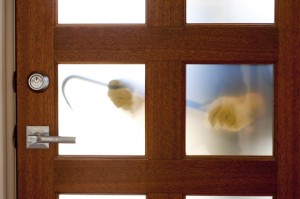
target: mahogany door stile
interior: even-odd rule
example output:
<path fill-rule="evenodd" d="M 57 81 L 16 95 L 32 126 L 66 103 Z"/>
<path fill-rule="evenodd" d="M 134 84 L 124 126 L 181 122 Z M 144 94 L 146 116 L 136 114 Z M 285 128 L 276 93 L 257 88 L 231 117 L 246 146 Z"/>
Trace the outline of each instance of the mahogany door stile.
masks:
<path fill-rule="evenodd" d="M 16 54 L 17 76 L 17 130 L 18 134 L 17 147 L 17 181 L 18 179 L 17 194 L 19 199 L 30 199 L 47 198 L 52 199 L 55 197 L 54 188 L 54 165 L 53 158 L 55 157 L 54 150 L 54 146 L 50 146 L 50 150 L 32 150 L 26 149 L 26 126 L 50 126 L 51 135 L 54 135 L 55 117 L 56 110 L 54 105 L 55 101 L 54 96 L 55 88 L 52 82 L 45 93 L 35 93 L 30 90 L 27 85 L 27 79 L 30 73 L 34 71 L 40 71 L 46 73 L 52 81 L 55 77 L 53 54 L 54 11 L 54 1 L 46 0 L 16 0 Z"/>
<path fill-rule="evenodd" d="M 279 1 L 279 14 L 278 16 L 279 40 L 280 45 L 279 50 L 279 60 L 277 66 L 278 67 L 277 88 L 278 92 L 276 100 L 277 104 L 276 109 L 277 122 L 275 127 L 278 133 L 278 151 L 277 155 L 278 161 L 278 192 L 277 199 L 282 198 L 300 198 L 300 152 L 299 148 L 300 138 L 299 132 L 300 124 L 300 118 L 299 113 L 300 107 L 299 102 L 300 96 L 299 92 L 300 78 L 300 23 L 299 19 L 300 15 L 300 1 L 286 0 L 284 1 Z"/>

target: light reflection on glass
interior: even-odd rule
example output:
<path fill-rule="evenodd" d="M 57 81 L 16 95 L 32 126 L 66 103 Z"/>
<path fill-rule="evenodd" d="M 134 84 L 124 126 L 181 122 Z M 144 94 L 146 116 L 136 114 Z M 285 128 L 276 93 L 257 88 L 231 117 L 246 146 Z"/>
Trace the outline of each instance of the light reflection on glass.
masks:
<path fill-rule="evenodd" d="M 189 64 L 186 68 L 186 155 L 193 155 L 265 155 L 269 156 L 273 154 L 273 65 L 267 65 L 204 65 Z"/>
<path fill-rule="evenodd" d="M 274 23 L 275 4 L 275 0 L 187 0 L 186 5 L 186 12 L 187 14 L 186 19 L 187 23 Z"/>
<path fill-rule="evenodd" d="M 136 64 L 132 65 L 125 65 L 97 64 L 92 65 L 82 64 L 61 64 L 58 66 L 59 114 L 59 134 L 62 136 L 76 136 L 76 144 L 59 144 L 59 155 L 145 155 L 145 65 Z M 62 91 L 64 87 L 65 99 Z"/>
<path fill-rule="evenodd" d="M 272 199 L 272 196 L 186 196 L 186 199 Z"/>
<path fill-rule="evenodd" d="M 61 24 L 105 24 L 128 23 L 136 23 L 138 24 L 145 23 L 145 0 L 82 0 L 58 0 L 58 23 Z"/>

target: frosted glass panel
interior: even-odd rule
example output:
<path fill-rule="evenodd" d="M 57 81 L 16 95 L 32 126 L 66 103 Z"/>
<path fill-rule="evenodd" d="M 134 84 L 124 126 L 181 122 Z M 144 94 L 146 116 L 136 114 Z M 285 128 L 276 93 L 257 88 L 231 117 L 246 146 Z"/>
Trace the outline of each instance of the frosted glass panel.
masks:
<path fill-rule="evenodd" d="M 76 144 L 59 144 L 59 155 L 145 155 L 145 65 L 113 65 L 109 64 L 97 65 L 75 64 L 73 65 L 63 64 L 58 65 L 58 75 L 59 135 L 64 136 L 76 136 Z"/>
<path fill-rule="evenodd" d="M 60 194 L 59 199 L 146 199 L 146 197 L 141 195 L 128 195 L 124 196 L 120 195 L 61 195 Z"/>
<path fill-rule="evenodd" d="M 273 79 L 273 65 L 201 65 L 191 64 L 186 67 L 187 72 L 186 85 L 186 155 L 250 155 L 261 156 L 265 155 L 270 156 L 273 154 Z"/>
<path fill-rule="evenodd" d="M 187 196 L 186 199 L 272 199 L 272 196 Z"/>
<path fill-rule="evenodd" d="M 145 23 L 145 0 L 58 0 L 58 24 L 97 24 L 120 23 Z"/>
<path fill-rule="evenodd" d="M 274 23 L 274 16 L 275 10 L 274 8 L 275 0 L 186 0 L 186 12 L 187 14 L 186 19 L 187 23 Z"/>

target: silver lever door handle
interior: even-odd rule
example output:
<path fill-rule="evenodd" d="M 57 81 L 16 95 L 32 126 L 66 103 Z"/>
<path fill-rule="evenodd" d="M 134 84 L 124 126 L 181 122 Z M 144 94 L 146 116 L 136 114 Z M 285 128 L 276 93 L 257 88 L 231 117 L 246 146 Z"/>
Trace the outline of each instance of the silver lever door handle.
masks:
<path fill-rule="evenodd" d="M 76 137 L 71 137 L 53 136 L 49 136 L 49 126 L 28 126 L 26 127 L 27 141 L 27 148 L 49 148 L 49 143 L 76 143 Z"/>
<path fill-rule="evenodd" d="M 37 143 L 74 143 L 75 145 L 76 141 L 76 137 L 69 137 L 53 136 L 38 136 L 37 139 Z"/>
<path fill-rule="evenodd" d="M 69 137 L 53 136 L 43 136 L 42 134 L 38 133 L 34 134 L 36 135 L 30 135 L 28 140 L 32 143 L 76 143 L 76 137 Z"/>

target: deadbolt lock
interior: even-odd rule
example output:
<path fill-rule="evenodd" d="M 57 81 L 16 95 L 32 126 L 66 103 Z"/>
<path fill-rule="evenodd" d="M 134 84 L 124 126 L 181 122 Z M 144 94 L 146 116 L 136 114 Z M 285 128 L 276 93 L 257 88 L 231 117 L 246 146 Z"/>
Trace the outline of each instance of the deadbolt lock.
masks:
<path fill-rule="evenodd" d="M 29 76 L 28 81 L 28 85 L 30 89 L 36 92 L 40 92 L 46 90 L 48 88 L 49 84 L 49 80 L 48 76 L 38 73 L 33 73 Z"/>

